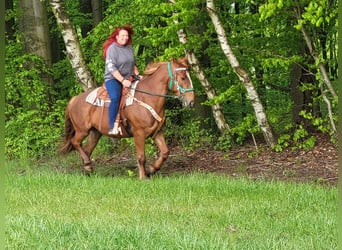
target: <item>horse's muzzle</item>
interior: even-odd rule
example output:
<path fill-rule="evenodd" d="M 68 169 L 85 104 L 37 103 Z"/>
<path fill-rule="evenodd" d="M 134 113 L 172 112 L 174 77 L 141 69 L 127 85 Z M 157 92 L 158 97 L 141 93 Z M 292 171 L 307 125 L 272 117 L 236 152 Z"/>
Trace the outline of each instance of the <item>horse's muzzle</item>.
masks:
<path fill-rule="evenodd" d="M 187 100 L 185 97 L 184 99 L 183 97 L 182 102 L 183 107 L 187 107 L 192 108 L 194 105 L 194 100 Z"/>

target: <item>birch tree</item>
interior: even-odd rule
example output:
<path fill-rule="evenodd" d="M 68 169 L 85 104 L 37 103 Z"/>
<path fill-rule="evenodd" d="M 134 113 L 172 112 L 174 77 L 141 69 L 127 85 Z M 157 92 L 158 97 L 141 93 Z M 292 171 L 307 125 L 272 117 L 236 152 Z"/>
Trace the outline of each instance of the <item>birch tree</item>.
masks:
<path fill-rule="evenodd" d="M 321 97 L 326 105 L 328 120 L 329 118 L 332 134 L 336 139 L 338 135 L 335 123 L 335 119 L 337 119 L 333 112 L 334 105 L 336 105 L 338 97 L 330 78 L 334 79 L 332 71 L 334 67 L 333 62 L 337 56 L 337 34 L 336 30 L 337 24 L 337 1 L 325 1 L 311 0 L 305 3 L 298 1 L 286 1 L 272 0 L 261 6 L 260 10 L 261 14 L 261 20 L 264 20 L 273 16 L 280 12 L 288 12 L 290 16 L 294 19 L 297 24 L 293 26 L 301 33 L 307 48 L 308 54 L 313 60 L 311 74 L 316 77 L 315 90 L 321 91 Z M 318 114 L 318 116 L 322 116 L 322 114 Z M 314 116 L 304 114 L 307 116 Z M 327 46 L 327 41 L 329 42 Z"/>
<path fill-rule="evenodd" d="M 333 86 L 329 78 L 326 68 L 324 64 L 320 59 L 318 55 L 319 55 L 314 46 L 312 40 L 310 36 L 306 30 L 304 25 L 301 23 L 299 26 L 301 32 L 305 41 L 310 54 L 313 58 L 318 68 L 321 75 L 322 80 L 328 88 L 329 91 L 333 98 L 336 99 L 338 98 Z M 330 101 L 326 94 L 326 90 L 321 85 L 320 88 L 322 96 L 322 97 L 327 107 L 328 115 L 332 130 L 335 138 L 337 138 L 338 134 L 337 130 L 333 116 L 332 106 Z M 302 14 L 299 7 L 297 7 L 296 11 L 295 9 L 295 14 L 298 21 L 301 19 Z"/>
<path fill-rule="evenodd" d="M 259 126 L 264 136 L 264 138 L 268 146 L 273 147 L 275 144 L 275 139 L 271 127 L 268 122 L 264 108 L 255 89 L 251 79 L 248 73 L 241 67 L 230 46 L 228 43 L 226 35 L 218 16 L 215 7 L 214 0 L 206 0 L 206 4 L 208 13 L 211 19 L 216 31 L 222 49 L 229 62 L 240 81 L 246 89 L 249 98 L 253 107 L 256 117 Z"/>
<path fill-rule="evenodd" d="M 49 2 L 62 34 L 66 49 L 66 52 L 70 61 L 72 67 L 76 75 L 76 79 L 81 85 L 84 90 L 95 88 L 96 84 L 88 67 L 84 59 L 81 48 L 79 40 L 75 29 L 71 23 L 62 0 L 49 0 Z"/>
<path fill-rule="evenodd" d="M 188 58 L 189 62 L 191 65 L 192 70 L 195 72 L 196 76 L 201 83 L 201 84 L 204 89 L 208 99 L 210 100 L 216 96 L 216 91 L 207 78 L 203 70 L 201 69 L 199 61 L 194 53 L 190 51 L 186 51 Z M 221 133 L 222 135 L 226 130 L 230 130 L 229 124 L 226 121 L 222 111 L 221 105 L 219 103 L 215 103 L 211 105 L 212 112 L 217 126 Z M 187 36 L 184 30 L 180 28 L 177 32 L 177 33 L 179 40 L 182 44 L 186 44 L 187 42 Z M 175 0 L 169 0 L 170 4 L 175 4 Z M 177 24 L 178 20 L 173 21 Z"/>

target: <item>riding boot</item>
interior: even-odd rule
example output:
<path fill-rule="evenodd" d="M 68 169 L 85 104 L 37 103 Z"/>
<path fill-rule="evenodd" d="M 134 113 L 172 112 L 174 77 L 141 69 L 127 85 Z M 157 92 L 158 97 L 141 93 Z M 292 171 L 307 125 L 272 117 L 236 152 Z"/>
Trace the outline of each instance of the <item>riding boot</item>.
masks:
<path fill-rule="evenodd" d="M 119 128 L 119 123 L 117 120 L 114 124 L 114 127 L 110 130 L 108 134 L 111 135 L 115 135 L 119 134 L 122 135 L 122 130 L 120 126 Z"/>

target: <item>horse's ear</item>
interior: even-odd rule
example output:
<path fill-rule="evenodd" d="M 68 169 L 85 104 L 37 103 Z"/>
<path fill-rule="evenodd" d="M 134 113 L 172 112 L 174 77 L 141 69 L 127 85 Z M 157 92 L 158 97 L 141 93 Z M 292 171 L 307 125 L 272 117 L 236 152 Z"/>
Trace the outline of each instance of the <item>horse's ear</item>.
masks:
<path fill-rule="evenodd" d="M 189 53 L 188 52 L 186 53 L 184 58 L 188 61 L 189 59 Z"/>
<path fill-rule="evenodd" d="M 189 60 L 190 56 L 188 52 L 186 53 L 184 58 L 187 64 L 190 65 L 190 64 Z"/>
<path fill-rule="evenodd" d="M 178 59 L 179 64 L 180 64 L 186 67 L 187 68 L 189 68 L 189 63 L 188 59 L 187 54 L 183 57 Z"/>

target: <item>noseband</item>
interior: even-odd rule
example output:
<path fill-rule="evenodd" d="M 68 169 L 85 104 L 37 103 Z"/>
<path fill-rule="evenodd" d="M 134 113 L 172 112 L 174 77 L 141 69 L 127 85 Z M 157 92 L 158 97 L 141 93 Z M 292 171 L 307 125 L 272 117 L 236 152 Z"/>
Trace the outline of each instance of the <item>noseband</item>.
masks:
<path fill-rule="evenodd" d="M 186 74 L 190 82 L 191 86 L 191 88 L 184 88 L 180 86 L 179 85 L 177 80 L 176 77 L 174 78 L 172 73 L 171 66 L 171 62 L 169 62 L 168 65 L 168 70 L 170 78 L 169 89 L 171 92 L 172 90 L 173 83 L 175 83 L 177 90 L 179 90 L 181 94 L 185 94 L 183 93 L 194 91 L 192 83 L 192 81 L 189 74 L 187 70 L 188 69 L 184 67 L 176 68 L 175 71 L 175 76 L 177 76 L 177 71 L 181 71 L 185 70 L 186 72 Z"/>

